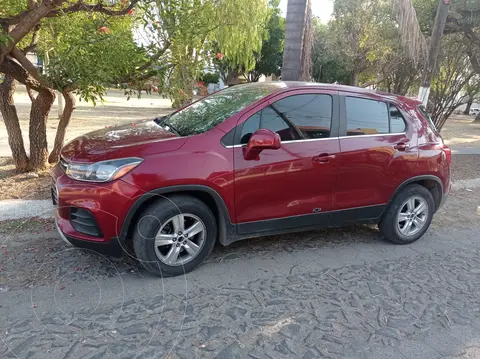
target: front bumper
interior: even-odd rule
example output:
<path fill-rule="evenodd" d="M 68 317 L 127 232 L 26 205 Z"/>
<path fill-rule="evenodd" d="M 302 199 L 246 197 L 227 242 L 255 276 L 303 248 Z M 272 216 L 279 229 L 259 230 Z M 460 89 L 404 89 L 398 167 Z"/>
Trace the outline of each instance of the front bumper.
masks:
<path fill-rule="evenodd" d="M 52 195 L 55 206 L 55 218 L 58 231 L 63 240 L 73 246 L 92 250 L 100 253 L 118 257 L 123 256 L 125 236 L 120 235 L 122 225 L 128 211 L 136 200 L 143 192 L 138 188 L 120 180 L 108 183 L 92 183 L 76 181 L 67 177 L 59 165 L 52 169 L 53 184 L 52 189 Z M 88 210 L 94 218 L 100 230 L 97 236 L 91 235 L 77 231 L 72 216 L 72 208 L 78 208 Z"/>
<path fill-rule="evenodd" d="M 118 238 L 113 238 L 108 241 L 104 242 L 96 242 L 85 240 L 75 238 L 70 236 L 66 236 L 61 230 L 57 223 L 57 229 L 62 240 L 66 242 L 70 246 L 72 246 L 84 249 L 91 250 L 98 253 L 118 258 L 122 257 L 124 252 L 126 252 L 126 248 L 123 245 Z"/>

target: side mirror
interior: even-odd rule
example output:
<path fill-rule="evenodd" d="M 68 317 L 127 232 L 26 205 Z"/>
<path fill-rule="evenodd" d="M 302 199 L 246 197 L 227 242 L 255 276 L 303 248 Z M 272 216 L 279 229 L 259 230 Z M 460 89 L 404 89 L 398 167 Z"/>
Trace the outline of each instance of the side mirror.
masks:
<path fill-rule="evenodd" d="M 244 148 L 244 156 L 245 160 L 252 160 L 257 159 L 260 152 L 266 149 L 279 149 L 281 146 L 281 142 L 279 134 L 267 129 L 260 129 L 253 133 L 249 140 L 246 148 Z"/>

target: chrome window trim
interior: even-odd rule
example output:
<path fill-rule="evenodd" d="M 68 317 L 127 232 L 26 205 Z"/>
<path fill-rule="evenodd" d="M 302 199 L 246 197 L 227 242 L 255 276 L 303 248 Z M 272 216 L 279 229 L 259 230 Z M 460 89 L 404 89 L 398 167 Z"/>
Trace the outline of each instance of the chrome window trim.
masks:
<path fill-rule="evenodd" d="M 376 137 L 383 136 L 402 135 L 406 135 L 406 131 L 401 133 L 394 133 L 378 134 L 356 135 L 347 136 L 331 137 L 326 138 L 310 139 L 293 140 L 289 141 L 281 141 L 281 144 L 294 143 L 308 142 L 317 141 L 327 140 L 338 139 L 350 138 L 365 137 Z M 226 148 L 240 148 L 248 145 L 246 144 L 238 144 L 240 145 L 235 145 L 223 146 Z"/>
<path fill-rule="evenodd" d="M 350 138 L 367 137 L 376 137 L 383 136 L 402 135 L 406 135 L 406 132 L 403 132 L 399 133 L 393 133 L 377 134 L 373 134 L 357 135 L 343 136 L 339 136 L 340 139 L 346 138 Z"/>

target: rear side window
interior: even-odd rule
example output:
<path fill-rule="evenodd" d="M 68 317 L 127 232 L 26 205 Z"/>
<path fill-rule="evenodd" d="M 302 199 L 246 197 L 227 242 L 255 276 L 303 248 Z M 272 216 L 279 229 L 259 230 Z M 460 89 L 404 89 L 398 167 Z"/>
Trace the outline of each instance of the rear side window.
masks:
<path fill-rule="evenodd" d="M 398 133 L 402 133 L 406 132 L 406 122 L 400 110 L 393 104 L 374 100 L 351 97 L 346 97 L 347 125 L 347 136 L 360 135 Z"/>
<path fill-rule="evenodd" d="M 394 105 L 393 104 L 389 104 L 390 124 L 390 133 L 402 133 L 406 131 L 406 124 L 404 119 L 401 113 L 398 108 Z"/>
<path fill-rule="evenodd" d="M 380 101 L 351 97 L 346 97 L 347 133 L 348 136 L 358 135 L 385 134 L 389 133 L 389 117 L 386 103 Z"/>
<path fill-rule="evenodd" d="M 301 94 L 287 97 L 276 102 L 271 106 L 274 108 L 300 131 L 304 138 L 310 139 L 317 138 L 325 138 L 330 136 L 332 113 L 332 98 L 330 95 L 310 94 Z"/>
<path fill-rule="evenodd" d="M 430 125 L 433 130 L 437 131 L 436 127 L 424 106 L 425 105 L 419 105 L 418 108 L 421 114 L 426 118 Z"/>

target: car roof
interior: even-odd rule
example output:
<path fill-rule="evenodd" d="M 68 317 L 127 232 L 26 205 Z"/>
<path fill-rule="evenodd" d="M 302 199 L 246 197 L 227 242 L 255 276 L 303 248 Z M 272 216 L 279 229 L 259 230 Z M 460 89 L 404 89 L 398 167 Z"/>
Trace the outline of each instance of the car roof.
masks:
<path fill-rule="evenodd" d="M 327 90 L 363 94 L 387 101 L 394 101 L 396 100 L 407 104 L 415 108 L 423 103 L 415 98 L 407 97 L 390 93 L 352 86 L 336 84 L 317 83 L 313 82 L 291 81 L 272 81 L 270 82 L 261 82 L 244 84 L 243 86 L 257 86 L 268 87 L 272 89 L 272 92 L 281 92 L 295 89 L 310 88 L 314 88 Z"/>

